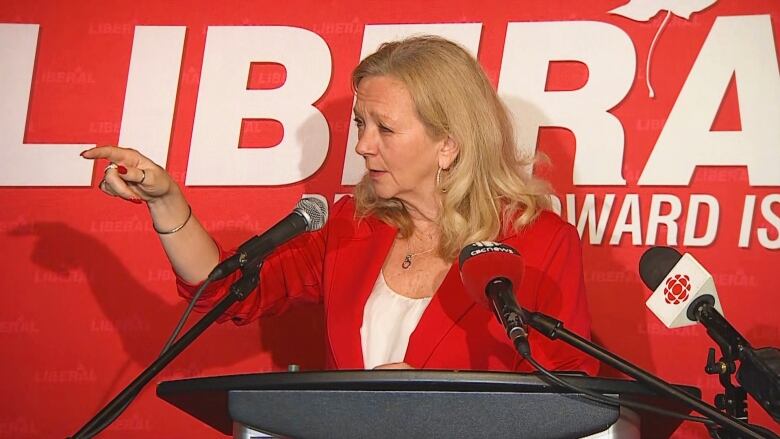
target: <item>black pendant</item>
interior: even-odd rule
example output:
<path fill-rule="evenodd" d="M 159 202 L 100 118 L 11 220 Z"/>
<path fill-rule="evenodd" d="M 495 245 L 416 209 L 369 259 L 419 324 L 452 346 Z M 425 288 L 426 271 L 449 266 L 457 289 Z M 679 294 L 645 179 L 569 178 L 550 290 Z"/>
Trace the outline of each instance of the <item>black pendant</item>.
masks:
<path fill-rule="evenodd" d="M 404 259 L 402 263 L 402 267 L 403 269 L 407 269 L 411 266 L 412 262 L 412 256 L 411 254 L 407 254 L 404 258 Z"/>

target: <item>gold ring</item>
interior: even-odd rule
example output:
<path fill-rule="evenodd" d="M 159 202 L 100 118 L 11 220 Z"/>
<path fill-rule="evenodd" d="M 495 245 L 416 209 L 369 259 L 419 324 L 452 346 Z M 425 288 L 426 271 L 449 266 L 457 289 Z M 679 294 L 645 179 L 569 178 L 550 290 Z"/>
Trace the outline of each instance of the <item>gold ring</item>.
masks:
<path fill-rule="evenodd" d="M 112 162 L 106 166 L 104 170 L 104 174 L 108 172 L 111 169 L 117 169 L 118 167 L 118 165 L 116 163 Z"/>

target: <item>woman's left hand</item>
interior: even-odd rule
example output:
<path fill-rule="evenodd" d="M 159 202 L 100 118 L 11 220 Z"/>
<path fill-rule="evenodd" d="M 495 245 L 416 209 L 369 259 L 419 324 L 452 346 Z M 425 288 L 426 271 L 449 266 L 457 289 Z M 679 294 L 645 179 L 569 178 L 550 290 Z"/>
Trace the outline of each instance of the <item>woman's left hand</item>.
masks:
<path fill-rule="evenodd" d="M 395 363 L 391 363 L 380 365 L 375 367 L 374 370 L 389 369 L 414 369 L 414 367 L 413 367 L 408 364 L 404 362 L 397 362 Z"/>

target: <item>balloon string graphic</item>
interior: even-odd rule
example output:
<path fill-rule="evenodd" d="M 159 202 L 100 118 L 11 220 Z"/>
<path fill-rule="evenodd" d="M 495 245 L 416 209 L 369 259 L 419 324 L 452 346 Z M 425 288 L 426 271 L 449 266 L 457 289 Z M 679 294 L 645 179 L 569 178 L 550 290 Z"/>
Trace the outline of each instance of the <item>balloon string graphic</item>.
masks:
<path fill-rule="evenodd" d="M 646 62 L 646 84 L 648 88 L 650 98 L 655 98 L 655 93 L 650 81 L 650 64 L 653 52 L 657 41 L 662 31 L 665 27 L 669 20 L 671 16 L 671 10 L 667 10 L 667 14 L 661 24 L 654 37 L 649 50 Z"/>

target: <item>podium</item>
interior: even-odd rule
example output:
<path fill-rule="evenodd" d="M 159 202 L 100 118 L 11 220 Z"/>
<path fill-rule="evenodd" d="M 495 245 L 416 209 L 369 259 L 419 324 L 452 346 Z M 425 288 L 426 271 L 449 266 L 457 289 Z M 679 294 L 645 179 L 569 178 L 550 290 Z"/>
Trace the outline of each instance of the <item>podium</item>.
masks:
<path fill-rule="evenodd" d="M 603 431 L 618 420 L 619 408 L 592 401 L 568 390 L 547 384 L 538 375 L 497 372 L 405 370 L 297 372 L 255 374 L 200 378 L 161 382 L 157 388 L 158 396 L 224 434 L 232 435 L 235 429 L 247 427 L 277 436 L 296 438 L 427 438 L 436 437 L 459 438 L 489 437 L 558 438 L 577 438 Z M 566 380 L 574 385 L 627 400 L 636 401 L 684 414 L 690 410 L 676 401 L 656 395 L 635 382 L 615 379 L 593 378 L 578 374 L 567 374 Z M 668 438 L 681 421 L 637 409 L 641 422 L 641 437 Z M 694 387 L 676 386 L 699 398 L 701 392 Z"/>

